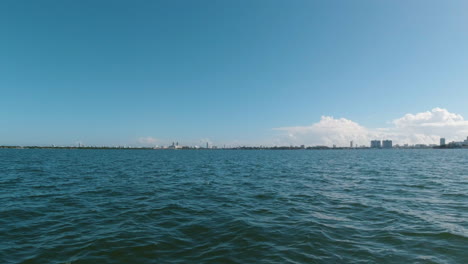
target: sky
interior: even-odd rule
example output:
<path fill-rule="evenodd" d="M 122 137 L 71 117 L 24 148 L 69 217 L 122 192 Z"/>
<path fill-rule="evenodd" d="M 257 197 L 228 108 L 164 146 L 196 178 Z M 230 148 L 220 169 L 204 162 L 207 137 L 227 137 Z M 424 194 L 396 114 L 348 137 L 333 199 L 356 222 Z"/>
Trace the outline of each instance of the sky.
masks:
<path fill-rule="evenodd" d="M 287 145 L 292 144 L 348 146 L 351 139 L 358 145 L 368 145 L 371 139 L 391 139 L 398 144 L 437 143 L 439 137 L 444 136 L 448 141 L 466 139 L 468 132 L 468 68 L 468 1 L 417 0 L 405 1 L 266 0 L 134 1 L 46 0 L 38 1 L 0 0 L 0 145 L 75 145 L 79 142 L 86 145 L 127 145 L 138 146 L 167 145 L 174 141 L 188 145 L 205 145 L 205 141 L 217 145 Z"/>

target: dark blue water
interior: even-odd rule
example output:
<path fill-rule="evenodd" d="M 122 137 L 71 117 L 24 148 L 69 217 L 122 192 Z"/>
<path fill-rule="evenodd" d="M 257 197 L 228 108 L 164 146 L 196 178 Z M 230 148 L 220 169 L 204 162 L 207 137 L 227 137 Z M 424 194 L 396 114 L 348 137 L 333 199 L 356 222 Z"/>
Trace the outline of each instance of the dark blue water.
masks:
<path fill-rule="evenodd" d="M 0 263 L 468 263 L 468 150 L 404 150 L 244 151 L 76 150 L 5 150 L 0 150 Z"/>

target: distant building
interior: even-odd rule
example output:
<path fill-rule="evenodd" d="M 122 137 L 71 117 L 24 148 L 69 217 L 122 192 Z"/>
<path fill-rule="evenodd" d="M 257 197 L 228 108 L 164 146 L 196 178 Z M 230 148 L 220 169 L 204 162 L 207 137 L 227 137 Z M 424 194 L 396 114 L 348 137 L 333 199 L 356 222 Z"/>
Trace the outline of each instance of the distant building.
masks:
<path fill-rule="evenodd" d="M 371 143 L 370 147 L 373 148 L 381 148 L 381 141 L 379 140 L 372 140 Z"/>
<path fill-rule="evenodd" d="M 353 141 L 350 141 L 350 148 L 353 148 Z"/>
<path fill-rule="evenodd" d="M 448 148 L 452 148 L 467 147 L 468 145 L 468 136 L 466 140 L 457 142 L 453 141 L 448 144 L 447 145 Z"/>
<path fill-rule="evenodd" d="M 383 140 L 382 143 L 382 147 L 387 149 L 392 148 L 392 140 Z"/>
<path fill-rule="evenodd" d="M 448 145 L 449 148 L 458 148 L 463 146 L 463 142 L 458 142 L 452 141 L 454 142 L 450 142 Z"/>
<path fill-rule="evenodd" d="M 179 144 L 178 142 L 174 143 L 173 141 L 172 145 L 171 145 L 165 148 L 168 149 L 182 149 L 183 147 L 179 145 Z"/>
<path fill-rule="evenodd" d="M 444 138 L 440 138 L 440 145 L 441 147 L 446 146 L 446 139 Z"/>

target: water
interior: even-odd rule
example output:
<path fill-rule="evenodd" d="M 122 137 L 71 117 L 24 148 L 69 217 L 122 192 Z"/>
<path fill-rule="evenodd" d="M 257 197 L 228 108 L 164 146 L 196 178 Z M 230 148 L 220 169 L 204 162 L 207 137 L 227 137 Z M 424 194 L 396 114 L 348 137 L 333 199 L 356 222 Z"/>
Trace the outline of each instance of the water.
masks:
<path fill-rule="evenodd" d="M 110 150 L 5 150 L 0 150 L 0 263 L 468 263 L 468 150 L 406 150 L 242 151 L 226 150 L 204 151 Z"/>

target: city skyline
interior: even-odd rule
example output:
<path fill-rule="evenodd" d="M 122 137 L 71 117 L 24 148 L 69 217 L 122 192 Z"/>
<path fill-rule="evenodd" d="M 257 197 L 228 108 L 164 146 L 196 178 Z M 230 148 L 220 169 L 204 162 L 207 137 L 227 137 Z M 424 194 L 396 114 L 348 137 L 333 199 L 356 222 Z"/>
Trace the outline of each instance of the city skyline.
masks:
<path fill-rule="evenodd" d="M 187 1 L 103 1 L 95 2 L 46 0 L 27 4 L 21 1 L 0 2 L 0 29 L 5 33 L 0 36 L 0 93 L 2 100 L 0 107 L 0 145 L 70 145 L 79 142 L 88 145 L 166 145 L 175 140 L 188 145 L 212 144 L 223 145 L 326 145 L 349 146 L 350 140 L 359 145 L 366 145 L 374 138 L 391 138 L 395 144 L 437 144 L 441 136 L 449 142 L 463 140 L 468 130 L 468 109 L 464 98 L 468 98 L 468 54 L 466 50 L 468 43 L 468 2 L 455 0 L 443 4 L 439 1 L 323 1 L 208 1 L 203 4 Z"/>
<path fill-rule="evenodd" d="M 297 146 L 304 145 L 311 146 L 346 147 L 352 144 L 356 146 L 372 146 L 370 142 L 378 139 L 382 147 L 385 140 L 390 140 L 396 145 L 427 145 L 439 145 L 442 139 L 448 143 L 453 142 L 463 142 L 468 134 L 468 122 L 460 115 L 455 114 L 441 108 L 435 108 L 429 111 L 413 114 L 408 114 L 391 122 L 391 126 L 384 128 L 378 128 L 370 129 L 362 126 L 358 123 L 345 118 L 335 118 L 327 116 L 322 116 L 321 120 L 308 126 L 288 127 L 272 128 L 270 136 L 257 142 L 227 141 L 214 141 L 209 138 L 204 138 L 197 140 L 175 139 L 162 139 L 151 136 L 130 139 L 126 142 L 115 144 L 105 144 L 98 142 L 88 142 L 81 140 L 77 140 L 70 142 L 58 142 L 15 144 L 1 142 L 0 145 L 9 146 L 49 146 L 53 145 L 70 146 L 126 146 L 143 147 L 168 146 L 175 142 L 187 146 L 222 145 L 226 145 L 234 147 L 247 146 L 266 146 L 270 147 L 279 146 Z"/>
<path fill-rule="evenodd" d="M 77 143 L 77 146 L 73 145 L 60 145 L 36 146 L 32 145 L 28 146 L 0 145 L 0 148 L 19 148 L 21 149 L 26 148 L 67 149 L 157 149 L 170 150 L 203 149 L 228 149 L 226 150 L 235 149 L 251 150 L 255 149 L 290 150 L 307 149 L 317 150 L 330 149 L 390 149 L 394 148 L 399 149 L 421 149 L 436 148 L 440 149 L 453 148 L 468 148 L 468 136 L 462 141 L 454 141 L 447 143 L 445 142 L 445 138 L 440 138 L 439 144 L 416 144 L 412 145 L 406 144 L 397 144 L 393 145 L 393 141 L 388 139 L 384 140 L 371 140 L 369 145 L 354 145 L 353 141 L 350 142 L 350 146 L 346 147 L 333 145 L 332 147 L 323 145 L 307 146 L 309 145 L 287 145 L 281 146 L 249 145 L 251 146 L 243 145 L 224 145 L 220 146 L 216 145 L 212 145 L 208 142 L 205 142 L 206 146 L 200 145 L 187 145 L 179 144 L 179 142 L 173 142 L 169 145 L 141 146 L 111 146 L 85 145 L 80 142 Z"/>

